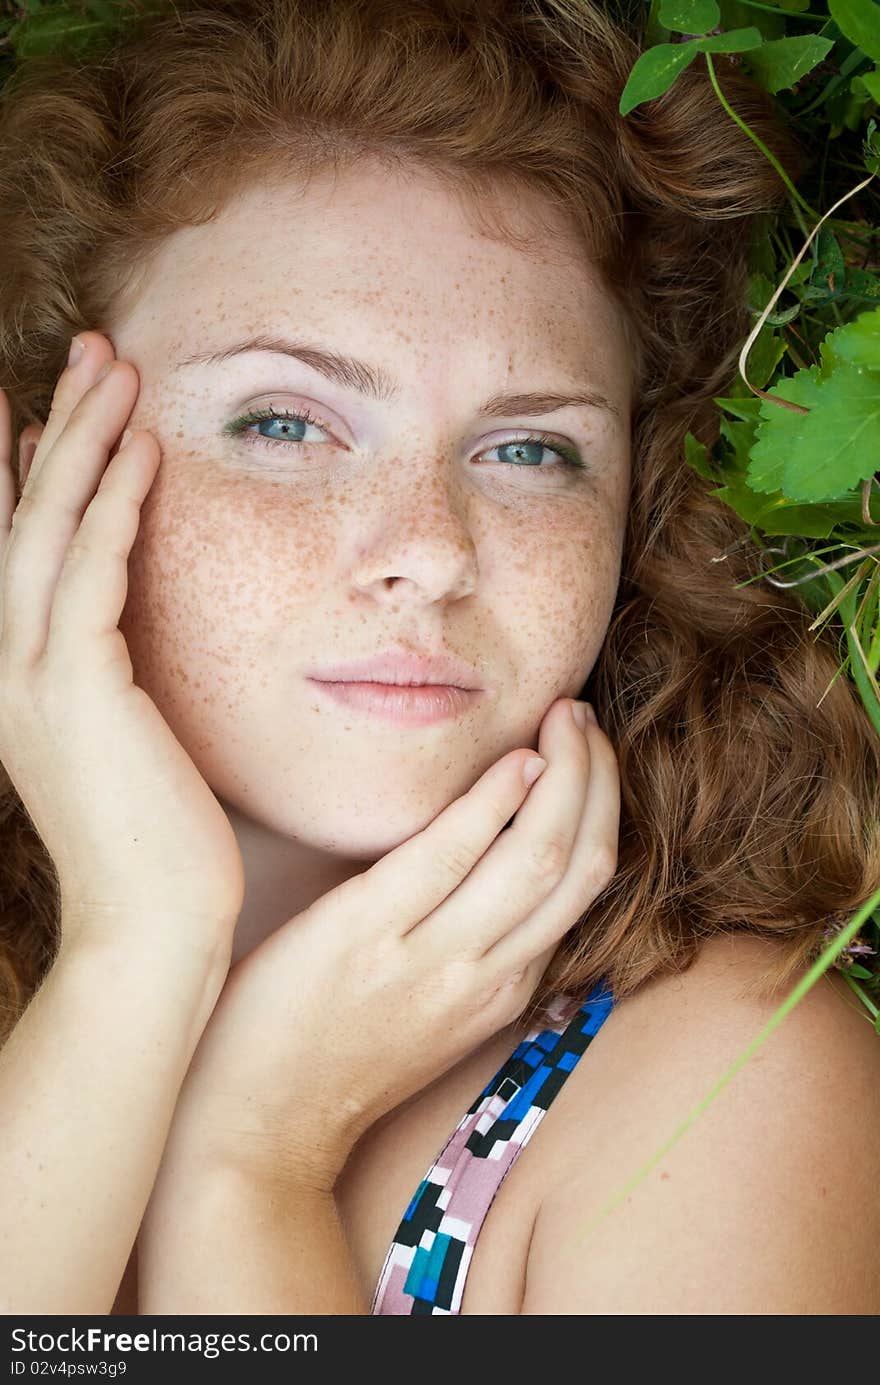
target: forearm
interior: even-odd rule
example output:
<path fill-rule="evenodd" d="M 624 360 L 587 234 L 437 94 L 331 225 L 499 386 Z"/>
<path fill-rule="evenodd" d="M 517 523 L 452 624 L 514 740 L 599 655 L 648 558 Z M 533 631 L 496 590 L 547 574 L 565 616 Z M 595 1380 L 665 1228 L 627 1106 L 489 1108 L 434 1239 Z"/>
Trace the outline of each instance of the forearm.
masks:
<path fill-rule="evenodd" d="M 197 1159 L 172 1158 L 164 1164 L 145 1221 L 139 1248 L 140 1314 L 192 1314 L 363 1315 L 369 1313 L 332 1194 L 312 1189 L 266 1185 L 239 1170 L 206 1170 Z"/>
<path fill-rule="evenodd" d="M 4 1313 L 109 1314 L 157 1173 L 178 1094 L 193 1053 L 223 982 L 223 969 L 208 951 L 173 946 L 166 933 L 146 929 L 138 940 L 63 950 L 0 1053 L 0 1189 L 0 1310 Z"/>

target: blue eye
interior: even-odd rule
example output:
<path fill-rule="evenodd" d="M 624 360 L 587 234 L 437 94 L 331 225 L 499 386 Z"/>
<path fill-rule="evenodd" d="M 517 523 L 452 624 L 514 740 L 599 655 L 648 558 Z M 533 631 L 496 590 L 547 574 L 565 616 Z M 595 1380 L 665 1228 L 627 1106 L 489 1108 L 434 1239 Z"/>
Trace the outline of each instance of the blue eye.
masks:
<path fill-rule="evenodd" d="M 305 440 L 296 434 L 300 424 L 315 426 L 326 430 L 326 427 L 305 408 L 298 411 L 277 411 L 270 407 L 264 410 L 253 411 L 235 420 L 223 429 L 224 435 L 241 436 L 251 446 L 254 441 L 272 444 L 285 442 L 301 443 Z M 277 422 L 285 425 L 281 437 L 270 438 L 263 434 L 257 435 L 245 431 L 254 424 L 260 425 L 265 422 L 271 424 Z"/>
<path fill-rule="evenodd" d="M 226 425 L 222 431 L 227 436 L 240 437 L 249 446 L 273 446 L 288 444 L 302 444 L 306 441 L 297 431 L 304 425 L 317 427 L 325 431 L 329 431 L 321 421 L 313 416 L 307 408 L 289 411 L 269 409 L 253 411 Z M 585 465 L 576 451 L 545 434 L 541 433 L 497 444 L 488 450 L 518 454 L 520 459 L 514 462 L 508 461 L 501 464 L 521 469 L 534 469 L 544 471 L 563 471 L 569 468 L 585 470 Z M 255 434 L 247 431 L 255 425 L 261 430 L 263 424 L 270 426 L 281 424 L 281 437 L 270 437 L 261 432 Z M 542 465 L 534 454 L 543 450 L 553 452 L 562 462 L 552 466 Z"/>

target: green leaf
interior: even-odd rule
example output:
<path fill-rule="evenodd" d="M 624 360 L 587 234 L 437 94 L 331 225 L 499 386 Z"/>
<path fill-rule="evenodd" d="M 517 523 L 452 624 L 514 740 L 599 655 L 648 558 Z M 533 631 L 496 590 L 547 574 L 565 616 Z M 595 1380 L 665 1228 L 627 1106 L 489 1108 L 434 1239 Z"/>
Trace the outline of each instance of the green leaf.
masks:
<path fill-rule="evenodd" d="M 828 334 L 821 344 L 822 370 L 830 372 L 838 361 L 843 361 L 880 371 L 880 308 L 863 313 L 857 318 Z"/>
<path fill-rule="evenodd" d="M 136 5 L 130 0 L 60 0 L 50 6 L 37 6 L 31 0 L 26 15 L 10 30 L 9 39 L 16 59 L 24 60 L 50 55 L 56 52 L 70 54 L 78 58 L 98 56 L 130 22 L 173 12 L 173 0 L 139 0 Z"/>
<path fill-rule="evenodd" d="M 722 408 L 732 413 L 737 417 L 752 422 L 756 425 L 759 421 L 759 410 L 762 401 L 749 392 L 742 397 L 713 397 L 713 402 Z"/>
<path fill-rule="evenodd" d="M 825 506 L 793 504 L 780 496 L 767 497 L 756 494 L 741 477 L 725 477 L 725 484 L 709 493 L 712 497 L 729 506 L 747 523 L 762 531 L 767 537 L 784 537 L 788 536 L 821 540 L 828 539 L 842 524 L 859 522 L 860 500 L 849 499 L 829 503 Z M 782 577 L 792 575 L 792 568 L 782 569 Z"/>
<path fill-rule="evenodd" d="M 846 285 L 846 269 L 844 257 L 837 238 L 827 224 L 821 228 L 817 241 L 817 259 L 811 270 L 809 285 L 802 292 L 802 301 L 823 304 L 840 297 Z"/>
<path fill-rule="evenodd" d="M 846 973 L 858 979 L 864 979 L 868 980 L 872 979 L 873 973 L 858 962 L 853 962 L 846 967 Z"/>
<path fill-rule="evenodd" d="M 659 23 L 669 30 L 690 35 L 702 35 L 719 26 L 720 11 L 716 0 L 661 0 L 658 12 Z"/>
<path fill-rule="evenodd" d="M 875 119 L 870 118 L 863 142 L 863 157 L 866 168 L 875 175 L 880 173 L 880 136 Z"/>
<path fill-rule="evenodd" d="M 789 411 L 769 401 L 762 401 L 758 436 L 752 448 L 748 482 L 758 492 L 781 491 L 786 498 L 804 502 L 829 500 L 842 496 L 874 473 L 880 442 L 880 375 L 841 359 L 827 377 L 815 365 L 775 382 L 774 394 L 810 409 L 805 415 Z"/>
<path fill-rule="evenodd" d="M 685 437 L 685 461 L 694 471 L 705 479 L 714 482 L 718 480 L 717 471 L 710 465 L 707 448 L 692 434 L 688 432 Z"/>
<path fill-rule="evenodd" d="M 856 75 L 851 82 L 851 89 L 855 92 L 866 90 L 868 95 L 876 102 L 880 102 L 880 69 L 875 68 L 873 71 Z"/>
<path fill-rule="evenodd" d="M 662 94 L 671 87 L 679 72 L 686 68 L 696 57 L 695 40 L 685 44 L 659 44 L 642 53 L 634 65 L 621 94 L 619 105 L 619 114 L 624 116 L 639 105 Z"/>
<path fill-rule="evenodd" d="M 775 292 L 776 285 L 763 271 L 751 275 L 747 290 L 749 306 L 756 317 L 760 317 Z M 795 304 L 785 310 L 777 308 L 770 312 L 765 320 L 765 326 L 781 326 L 787 324 L 801 312 L 801 304 L 799 299 Z"/>
<path fill-rule="evenodd" d="M 17 59 L 25 60 L 49 55 L 57 51 L 81 52 L 98 37 L 107 32 L 107 26 L 98 19 L 89 19 L 79 11 L 74 11 L 65 4 L 59 4 L 48 10 L 31 11 L 10 31 L 9 38 Z"/>
<path fill-rule="evenodd" d="M 758 388 L 764 388 L 770 380 L 786 351 L 786 343 L 769 323 L 765 322 L 750 348 L 746 364 L 746 371 L 749 381 Z"/>
<path fill-rule="evenodd" d="M 880 8 L 874 0 L 829 0 L 829 12 L 843 35 L 869 58 L 880 61 Z"/>
<path fill-rule="evenodd" d="M 834 45 L 834 41 L 817 35 L 804 35 L 766 41 L 746 59 L 753 74 L 767 91 L 774 94 L 782 90 L 791 88 L 825 58 Z"/>
<path fill-rule="evenodd" d="M 877 299 L 880 295 L 880 282 L 873 273 L 850 266 L 847 270 L 847 289 L 846 298 L 851 301 L 856 302 L 861 299 Z"/>
<path fill-rule="evenodd" d="M 87 9 L 106 26 L 113 27 L 119 24 L 120 19 L 118 2 L 110 4 L 110 0 L 85 0 Z"/>
<path fill-rule="evenodd" d="M 693 40 L 695 48 L 699 51 L 703 51 L 723 53 L 736 53 L 750 50 L 760 47 L 765 41 L 759 30 L 753 26 L 734 30 L 717 35 Z"/>
<path fill-rule="evenodd" d="M 803 416 L 762 399 L 759 408 L 759 421 L 756 440 L 752 448 L 748 476 L 749 485 L 756 491 L 767 493 L 782 491 L 789 455 L 799 439 Z M 819 366 L 812 365 L 807 369 L 801 369 L 792 377 L 785 377 L 775 382 L 772 393 L 811 409 L 817 406 L 819 386 Z"/>

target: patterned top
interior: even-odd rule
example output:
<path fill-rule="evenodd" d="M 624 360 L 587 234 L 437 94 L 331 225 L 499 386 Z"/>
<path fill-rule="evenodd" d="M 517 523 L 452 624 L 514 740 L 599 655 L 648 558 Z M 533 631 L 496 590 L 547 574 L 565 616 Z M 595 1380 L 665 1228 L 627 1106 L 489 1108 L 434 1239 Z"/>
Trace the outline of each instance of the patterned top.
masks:
<path fill-rule="evenodd" d="M 458 1314 L 477 1236 L 499 1187 L 583 1053 L 613 1008 L 614 999 L 605 982 L 598 982 L 569 1022 L 564 1017 L 578 1001 L 558 993 L 548 1007 L 555 1026 L 546 1029 L 532 1028 L 474 1102 L 420 1184 L 404 1214 L 385 1259 L 371 1308 L 372 1315 Z"/>

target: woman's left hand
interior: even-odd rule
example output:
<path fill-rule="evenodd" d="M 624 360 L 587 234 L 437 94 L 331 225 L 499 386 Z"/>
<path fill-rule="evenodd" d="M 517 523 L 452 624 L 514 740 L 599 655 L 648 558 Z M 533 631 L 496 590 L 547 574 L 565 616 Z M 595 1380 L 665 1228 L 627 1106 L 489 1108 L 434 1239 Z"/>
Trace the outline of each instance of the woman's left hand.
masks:
<path fill-rule="evenodd" d="M 585 733 L 572 720 L 570 698 L 554 701 L 542 722 L 538 747 L 548 766 L 531 790 L 521 776 L 534 753 L 512 750 L 420 832 L 286 922 L 231 969 L 183 1084 L 169 1138 L 172 1149 L 186 1148 L 188 1165 L 236 1169 L 276 1184 L 330 1191 L 357 1140 L 373 1123 L 519 1016 L 530 999 L 561 938 L 607 886 L 617 869 L 620 789 L 616 757 L 608 738 L 588 719 Z"/>

